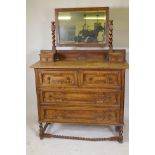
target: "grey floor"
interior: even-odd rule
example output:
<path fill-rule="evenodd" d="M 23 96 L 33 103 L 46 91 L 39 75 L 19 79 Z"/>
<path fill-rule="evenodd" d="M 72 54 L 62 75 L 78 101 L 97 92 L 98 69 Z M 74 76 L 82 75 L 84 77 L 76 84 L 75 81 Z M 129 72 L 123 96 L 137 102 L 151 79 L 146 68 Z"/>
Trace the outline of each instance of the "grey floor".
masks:
<path fill-rule="evenodd" d="M 36 118 L 30 118 L 32 119 L 28 120 L 27 127 L 27 155 L 45 155 L 43 154 L 50 155 L 102 155 L 128 155 L 128 120 L 125 120 L 124 133 L 123 132 L 124 137 L 124 141 L 122 145 L 117 142 L 105 142 L 107 141 L 101 142 L 78 141 L 73 140 L 55 139 L 56 138 L 46 139 L 40 140 L 38 136 L 38 125 L 36 122 Z M 78 136 L 97 137 L 104 137 L 111 136 L 115 134 L 116 134 L 112 127 L 94 126 L 71 125 L 69 125 L 59 124 L 55 124 L 50 126 L 49 125 L 48 132 L 51 132 L 55 134 L 59 134 L 72 135 Z"/>

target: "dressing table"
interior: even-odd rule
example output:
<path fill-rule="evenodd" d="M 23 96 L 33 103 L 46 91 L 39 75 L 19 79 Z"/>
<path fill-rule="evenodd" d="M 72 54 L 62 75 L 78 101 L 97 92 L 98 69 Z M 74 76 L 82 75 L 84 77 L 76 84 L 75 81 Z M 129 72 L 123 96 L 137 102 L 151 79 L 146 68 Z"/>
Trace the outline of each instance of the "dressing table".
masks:
<path fill-rule="evenodd" d="M 41 50 L 40 55 L 40 60 L 31 66 L 35 72 L 36 90 L 37 96 L 39 131 L 40 139 L 53 137 L 56 138 L 60 138 L 80 140 L 101 141 L 107 140 L 114 141 L 123 142 L 124 109 L 125 71 L 128 67 L 126 60 L 126 51 L 123 49 L 113 49 L 113 21 L 109 19 L 109 7 L 100 7 L 98 8 L 71 8 L 55 9 L 55 13 L 56 17 L 54 22 L 51 23 L 52 37 L 52 50 Z M 115 137 L 101 138 L 96 138 L 56 135 L 47 133 L 47 127 L 53 123 L 84 124 L 114 126 L 118 133 Z M 66 50 L 66 47 L 74 47 Z M 57 48 L 61 46 L 61 50 Z M 94 51 L 93 47 L 97 47 Z M 88 47 L 85 49 L 82 47 Z M 108 48 L 104 47 L 108 46 Z"/>

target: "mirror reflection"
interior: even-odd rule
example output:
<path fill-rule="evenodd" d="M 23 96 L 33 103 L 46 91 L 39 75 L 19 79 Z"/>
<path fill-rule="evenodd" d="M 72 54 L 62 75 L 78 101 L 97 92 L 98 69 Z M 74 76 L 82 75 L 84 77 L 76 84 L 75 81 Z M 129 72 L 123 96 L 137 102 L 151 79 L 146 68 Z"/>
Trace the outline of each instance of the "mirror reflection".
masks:
<path fill-rule="evenodd" d="M 106 20 L 107 22 L 106 14 L 106 10 L 99 10 L 97 11 L 62 11 L 58 12 L 58 36 L 59 40 L 58 40 L 60 44 L 74 44 L 89 43 L 102 44 L 106 42 Z"/>

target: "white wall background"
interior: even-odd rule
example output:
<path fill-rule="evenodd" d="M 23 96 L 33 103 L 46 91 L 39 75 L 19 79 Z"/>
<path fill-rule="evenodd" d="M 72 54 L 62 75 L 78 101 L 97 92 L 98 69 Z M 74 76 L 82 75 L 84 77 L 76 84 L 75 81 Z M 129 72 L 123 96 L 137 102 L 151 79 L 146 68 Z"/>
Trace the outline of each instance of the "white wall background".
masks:
<path fill-rule="evenodd" d="M 38 55 L 40 50 L 45 49 L 51 49 L 51 35 L 50 22 L 55 19 L 54 18 L 54 9 L 57 8 L 62 8 L 67 7 L 65 8 L 74 7 L 96 7 L 109 6 L 110 8 L 110 19 L 114 19 L 114 47 L 119 48 L 126 48 L 128 51 L 129 43 L 129 35 L 128 8 L 128 0 L 27 0 L 27 44 L 26 54 L 27 60 L 27 114 L 31 114 L 29 115 L 32 116 L 32 114 L 37 115 L 37 111 L 36 96 L 35 87 L 34 74 L 33 70 L 29 68 L 30 65 L 35 62 L 39 60 L 39 56 Z M 127 85 L 128 87 L 128 82 Z"/>

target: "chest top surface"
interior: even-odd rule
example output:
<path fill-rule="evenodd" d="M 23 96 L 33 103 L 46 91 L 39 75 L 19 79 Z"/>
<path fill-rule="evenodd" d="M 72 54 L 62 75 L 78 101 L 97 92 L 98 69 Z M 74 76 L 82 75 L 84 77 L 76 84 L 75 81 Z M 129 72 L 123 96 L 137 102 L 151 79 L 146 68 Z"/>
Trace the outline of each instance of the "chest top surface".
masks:
<path fill-rule="evenodd" d="M 41 62 L 39 61 L 37 62 L 30 67 L 33 68 L 50 68 L 48 69 L 53 68 L 86 68 L 90 69 L 94 68 L 105 69 L 124 69 L 128 68 L 128 63 L 124 62 L 125 63 L 112 63 L 100 61 L 91 62 L 77 61 L 62 61 L 46 63 L 47 62 Z"/>

